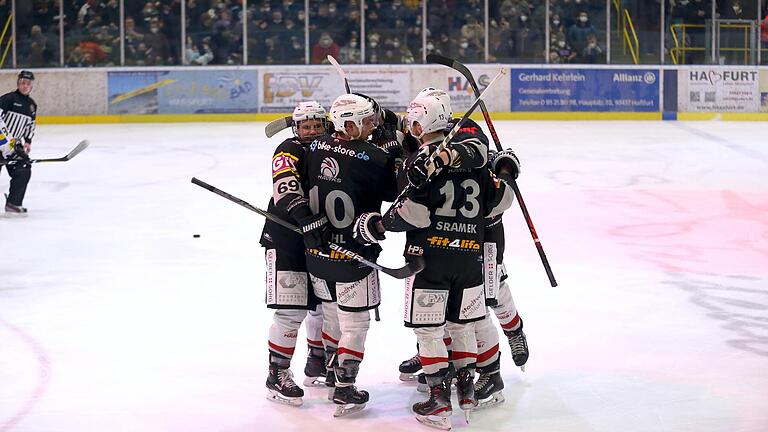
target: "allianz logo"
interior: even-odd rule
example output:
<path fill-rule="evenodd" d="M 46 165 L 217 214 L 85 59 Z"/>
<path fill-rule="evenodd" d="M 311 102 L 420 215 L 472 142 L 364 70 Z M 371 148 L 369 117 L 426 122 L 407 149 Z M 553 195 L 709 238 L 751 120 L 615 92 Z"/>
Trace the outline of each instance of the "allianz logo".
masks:
<path fill-rule="evenodd" d="M 618 82 L 631 83 L 633 82 L 649 84 L 654 84 L 656 81 L 656 74 L 652 72 L 638 73 L 631 73 L 622 72 L 618 73 L 613 73 L 613 82 Z"/>

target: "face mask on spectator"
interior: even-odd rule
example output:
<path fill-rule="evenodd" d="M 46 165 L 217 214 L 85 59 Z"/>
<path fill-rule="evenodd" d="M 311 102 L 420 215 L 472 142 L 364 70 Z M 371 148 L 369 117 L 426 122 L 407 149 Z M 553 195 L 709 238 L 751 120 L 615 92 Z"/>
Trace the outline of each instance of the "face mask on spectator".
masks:
<path fill-rule="evenodd" d="M 373 42 L 370 42 L 370 47 L 372 48 L 376 48 L 378 45 L 379 44 L 375 41 L 371 41 Z"/>
<path fill-rule="evenodd" d="M 690 2 L 687 0 L 683 0 L 679 3 L 684 6 L 688 4 Z"/>
<path fill-rule="evenodd" d="M 322 37 L 319 41 L 320 46 L 324 48 L 325 48 L 329 47 L 332 43 L 333 42 L 331 38 L 329 37 Z"/>
<path fill-rule="evenodd" d="M 426 46 L 427 50 L 433 50 L 434 48 L 434 44 L 430 43 L 429 42 Z"/>
<path fill-rule="evenodd" d="M 301 13 L 297 13 L 299 14 L 297 15 L 299 20 L 302 21 L 304 20 L 305 16 L 303 12 L 299 12 Z"/>
<path fill-rule="evenodd" d="M 460 47 L 464 49 L 468 48 L 468 43 L 466 42 L 462 42 L 460 45 Z"/>
<path fill-rule="evenodd" d="M 159 32 L 159 28 L 155 27 L 153 27 L 149 30 L 153 33 L 156 34 Z"/>
<path fill-rule="evenodd" d="M 521 17 L 520 15 L 520 19 L 522 22 L 526 22 L 528 19 L 528 17 L 526 15 L 522 15 Z"/>
<path fill-rule="evenodd" d="M 554 20 L 553 23 L 554 26 L 559 26 L 560 22 L 559 20 Z"/>
<path fill-rule="evenodd" d="M 558 40 L 558 45 L 560 48 L 564 48 L 566 44 L 565 41 L 561 41 L 563 40 L 559 41 Z"/>
<path fill-rule="evenodd" d="M 394 43 L 392 44 L 394 48 L 398 48 L 400 46 L 400 42 L 398 41 L 394 41 L 396 42 L 392 42 Z"/>
<path fill-rule="evenodd" d="M 734 5 L 733 8 L 734 12 L 739 13 L 741 9 L 739 5 Z"/>
<path fill-rule="evenodd" d="M 579 17 L 579 21 L 583 23 L 586 23 L 588 21 L 588 17 L 583 15 Z"/>
<path fill-rule="evenodd" d="M 336 13 L 336 8 L 329 8 L 328 10 L 329 14 L 333 15 L 334 14 Z"/>

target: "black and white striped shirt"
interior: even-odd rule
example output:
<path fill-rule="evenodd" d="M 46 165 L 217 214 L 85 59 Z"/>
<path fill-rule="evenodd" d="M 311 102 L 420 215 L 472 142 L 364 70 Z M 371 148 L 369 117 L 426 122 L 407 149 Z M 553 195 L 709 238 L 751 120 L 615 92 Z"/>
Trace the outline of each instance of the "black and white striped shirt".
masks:
<path fill-rule="evenodd" d="M 0 117 L 4 121 L 10 135 L 18 140 L 21 139 L 30 144 L 35 133 L 37 105 L 31 97 L 22 95 L 18 90 L 8 93 L 0 97 Z"/>

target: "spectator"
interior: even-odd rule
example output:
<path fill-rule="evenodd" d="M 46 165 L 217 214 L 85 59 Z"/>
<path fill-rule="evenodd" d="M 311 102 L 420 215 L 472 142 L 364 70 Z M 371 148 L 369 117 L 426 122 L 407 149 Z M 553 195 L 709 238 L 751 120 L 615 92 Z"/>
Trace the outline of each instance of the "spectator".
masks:
<path fill-rule="evenodd" d="M 341 48 L 339 61 L 344 64 L 357 64 L 361 63 L 361 54 L 358 37 L 352 37 L 349 41 L 345 46 Z"/>
<path fill-rule="evenodd" d="M 41 27 L 37 25 L 33 25 L 30 32 L 30 48 L 29 65 L 32 67 L 43 67 L 48 65 L 53 53 L 49 50 L 47 39 L 42 33 Z"/>
<path fill-rule="evenodd" d="M 570 63 L 576 60 L 577 54 L 568 43 L 564 34 L 560 33 L 559 35 L 553 35 L 550 50 L 556 52 L 558 59 L 558 63 Z"/>
<path fill-rule="evenodd" d="M 569 28 L 567 38 L 569 45 L 578 52 L 584 52 L 587 44 L 587 36 L 591 34 L 597 35 L 597 32 L 593 25 L 589 22 L 589 14 L 583 10 L 578 16 L 578 22 Z"/>
<path fill-rule="evenodd" d="M 484 33 L 484 29 L 482 25 L 478 23 L 477 17 L 469 15 L 465 15 L 466 24 L 461 27 L 461 34 L 462 38 L 466 39 L 473 48 L 477 50 L 481 49 L 483 45 Z"/>
<path fill-rule="evenodd" d="M 476 48 L 470 45 L 466 38 L 461 38 L 459 41 L 459 47 L 457 51 L 457 54 L 460 59 L 466 62 L 472 63 L 476 63 L 481 62 L 480 54 Z"/>
<path fill-rule="evenodd" d="M 170 50 L 169 43 L 165 35 L 160 30 L 160 21 L 156 19 L 151 22 L 149 27 L 150 33 L 146 35 L 144 41 L 148 49 L 151 49 L 154 57 L 152 64 L 162 65 L 165 64 L 173 64 L 173 60 L 170 55 Z"/>
<path fill-rule="evenodd" d="M 592 33 L 587 36 L 586 45 L 582 52 L 581 61 L 584 63 L 592 64 L 601 63 L 605 63 L 604 54 L 604 50 L 598 43 L 596 34 Z"/>
<path fill-rule="evenodd" d="M 323 32 L 317 43 L 313 46 L 311 60 L 311 64 L 328 64 L 327 56 L 330 55 L 338 59 L 340 52 L 340 48 L 334 41 L 329 32 Z"/>

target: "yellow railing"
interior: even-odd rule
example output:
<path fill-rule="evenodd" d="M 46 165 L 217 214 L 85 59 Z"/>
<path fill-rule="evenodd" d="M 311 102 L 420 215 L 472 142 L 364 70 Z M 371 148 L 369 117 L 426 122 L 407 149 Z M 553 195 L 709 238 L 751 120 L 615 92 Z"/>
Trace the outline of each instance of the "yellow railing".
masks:
<path fill-rule="evenodd" d="M 629 47 L 630 53 L 635 64 L 639 64 L 639 42 L 629 11 L 625 9 L 624 11 L 625 23 L 623 30 L 625 45 Z M 630 36 L 630 31 L 631 33 L 631 39 Z"/>
<path fill-rule="evenodd" d="M 685 64 L 686 56 L 686 52 L 697 51 L 706 51 L 705 47 L 688 46 L 686 35 L 687 29 L 696 28 L 706 28 L 705 24 L 674 24 L 669 27 L 675 47 L 670 50 L 670 56 L 674 65 Z M 721 28 L 739 28 L 744 30 L 744 48 L 739 48 L 721 47 L 718 51 L 725 52 L 744 52 L 744 64 L 749 64 L 749 53 L 751 50 L 749 46 L 749 36 L 750 26 L 746 24 L 717 24 Z M 678 36 L 678 32 L 681 32 L 681 37 Z M 768 50 L 762 49 L 763 53 Z"/>
<path fill-rule="evenodd" d="M 11 34 L 7 42 L 0 61 L 0 68 L 2 68 L 4 64 L 6 58 L 13 41 L 13 38 Z M 9 15 L 5 25 L 2 33 L 0 36 L 0 46 L 2 46 L 6 34 L 9 28 L 13 18 L 13 15 Z"/>

